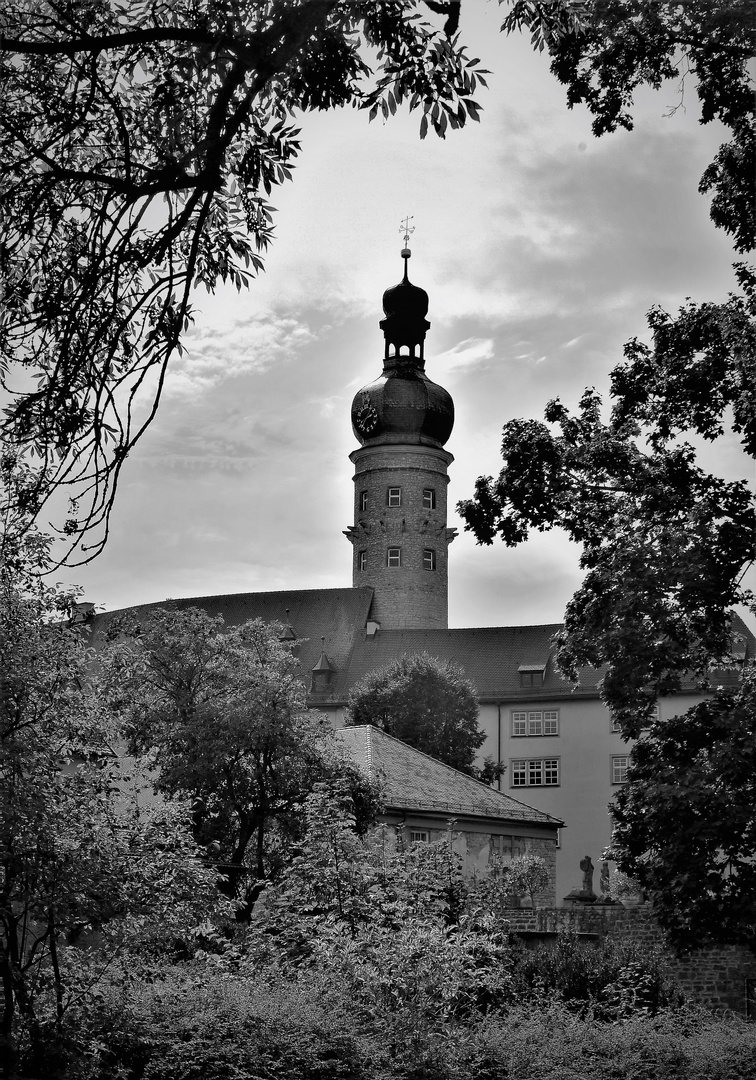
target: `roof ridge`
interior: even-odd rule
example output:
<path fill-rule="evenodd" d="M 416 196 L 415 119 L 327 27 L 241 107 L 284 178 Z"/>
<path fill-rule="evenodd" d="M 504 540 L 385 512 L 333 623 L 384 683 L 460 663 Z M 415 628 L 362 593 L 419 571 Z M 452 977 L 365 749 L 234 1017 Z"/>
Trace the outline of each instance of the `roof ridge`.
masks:
<path fill-rule="evenodd" d="M 374 725 L 345 725 L 351 727 L 371 728 L 383 738 L 399 745 L 412 754 L 421 756 L 431 762 L 434 767 L 444 769 L 450 772 L 457 778 L 462 777 L 466 781 L 476 785 L 489 797 L 498 798 L 542 815 L 554 821 L 560 820 L 505 793 L 452 766 L 430 755 L 391 735 Z M 366 733 L 367 743 L 370 748 L 371 759 L 368 766 L 372 766 L 372 748 L 369 743 L 376 736 L 371 732 Z"/>

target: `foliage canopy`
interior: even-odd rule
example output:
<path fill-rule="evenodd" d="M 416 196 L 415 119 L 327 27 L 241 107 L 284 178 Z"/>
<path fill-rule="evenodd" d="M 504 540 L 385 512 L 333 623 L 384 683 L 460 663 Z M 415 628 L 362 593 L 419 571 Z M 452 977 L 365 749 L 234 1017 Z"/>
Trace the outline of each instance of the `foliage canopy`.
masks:
<path fill-rule="evenodd" d="M 128 941 L 134 951 L 159 928 L 163 941 L 189 934 L 196 924 L 212 915 L 217 896 L 212 875 L 201 865 L 181 808 L 164 807 L 154 812 L 138 811 L 113 749 L 117 738 L 92 676 L 91 654 L 81 635 L 60 618 L 71 598 L 41 584 L 33 571 L 42 546 L 31 536 L 17 554 L 28 574 L 27 584 L 17 562 L 0 561 L 0 949 L 1 1014 L 0 1019 L 0 1064 L 6 1077 L 14 1075 L 19 1023 L 36 1039 L 40 1031 L 38 999 L 50 990 L 54 1000 L 53 1018 L 56 1031 Z M 93 930 L 99 932 L 100 962 L 89 968 L 71 942 Z"/>
<path fill-rule="evenodd" d="M 368 674 L 350 690 L 345 719 L 347 725 L 371 724 L 413 747 L 455 768 L 489 782 L 495 778 L 495 767 L 488 762 L 481 771 L 474 764 L 475 755 L 485 741 L 485 734 L 478 726 L 477 690 L 459 666 L 450 661 L 444 662 L 424 653 L 403 656 Z"/>
<path fill-rule="evenodd" d="M 192 800 L 194 835 L 228 878 L 228 892 L 252 905 L 262 879 L 275 872 L 280 859 L 279 845 L 296 838 L 302 800 L 316 782 L 343 780 L 349 784 L 362 830 L 375 813 L 377 795 L 371 784 L 341 753 L 326 717 L 307 710 L 305 691 L 290 644 L 279 639 L 283 628 L 254 619 L 231 629 L 201 610 L 167 607 L 142 618 L 123 619 L 113 627 L 114 640 L 103 656 L 111 704 L 119 715 L 131 750 L 155 768 L 155 788 L 169 798 L 183 796 Z"/>
<path fill-rule="evenodd" d="M 754 558 L 754 497 L 747 480 L 726 480 L 701 465 L 700 447 L 729 432 L 749 455 L 756 453 L 756 276 L 747 265 L 735 265 L 740 291 L 721 303 L 686 303 L 674 317 L 656 306 L 648 315 L 651 345 L 634 338 L 625 347 L 625 361 L 611 372 L 612 411 L 607 421 L 596 389 L 587 389 L 573 414 L 558 399 L 546 405 L 545 423 L 517 418 L 503 427 L 503 467 L 497 479 L 479 477 L 473 498 L 458 504 L 467 527 L 481 543 L 521 544 L 533 529 L 562 528 L 581 548 L 582 584 L 569 603 L 556 644 L 557 667 L 575 681 L 582 665 L 603 669 L 602 696 L 627 739 L 637 738 L 652 716 L 658 697 L 673 694 L 691 681 L 703 692 L 715 690 L 719 667 L 732 667 L 739 650 L 731 608 L 754 603 L 742 577 Z M 638 85 L 659 86 L 664 79 L 694 80 L 703 124 L 717 118 L 733 133 L 701 179 L 701 193 L 713 192 L 711 216 L 743 252 L 754 247 L 754 102 L 748 66 L 754 36 L 750 6 L 743 3 L 627 3 L 555 4 L 515 3 L 504 26 L 530 28 L 535 44 L 549 49 L 553 72 L 568 88 L 568 104 L 585 103 L 594 116 L 594 133 L 632 127 L 631 106 Z M 727 774 L 752 767 L 752 693 L 747 680 L 669 724 L 656 724 L 631 753 L 630 785 L 617 799 L 618 830 L 612 847 L 622 869 L 640 878 L 673 940 L 683 948 L 709 940 L 743 940 L 753 933 L 744 898 L 753 888 L 748 859 L 756 854 L 756 838 L 748 813 L 731 821 L 716 808 Z M 673 791 L 684 792 L 694 810 L 692 823 Z M 752 805 L 752 793 L 735 784 L 735 789 Z"/>

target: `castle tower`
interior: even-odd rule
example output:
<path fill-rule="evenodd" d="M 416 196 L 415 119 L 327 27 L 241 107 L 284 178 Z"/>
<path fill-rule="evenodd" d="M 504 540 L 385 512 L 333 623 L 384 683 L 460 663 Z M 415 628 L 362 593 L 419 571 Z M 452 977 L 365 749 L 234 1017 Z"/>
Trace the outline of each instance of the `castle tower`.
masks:
<path fill-rule="evenodd" d="M 448 625 L 448 547 L 457 530 L 447 528 L 447 469 L 454 457 L 443 448 L 451 433 L 454 420 L 454 406 L 449 393 L 426 376 L 424 368 L 424 341 L 427 328 L 428 294 L 408 281 L 409 247 L 401 250 L 405 265 L 403 281 L 383 294 L 384 319 L 380 323 L 386 341 L 382 375 L 356 393 L 351 409 L 352 427 L 361 447 L 349 456 L 355 467 L 354 525 L 344 532 L 353 546 L 353 586 L 371 586 L 375 591 L 371 615 L 384 629 L 445 629 Z"/>

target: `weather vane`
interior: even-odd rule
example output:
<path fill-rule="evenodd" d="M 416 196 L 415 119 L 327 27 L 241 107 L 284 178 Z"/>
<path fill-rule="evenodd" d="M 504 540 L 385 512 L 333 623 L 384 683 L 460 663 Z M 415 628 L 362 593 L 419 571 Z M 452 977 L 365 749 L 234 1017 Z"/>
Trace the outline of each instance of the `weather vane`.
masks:
<path fill-rule="evenodd" d="M 410 222 L 414 219 L 414 215 L 407 215 L 400 225 L 400 232 L 402 232 L 404 237 L 404 244 L 406 248 L 408 246 L 410 237 L 415 232 L 415 227 L 410 225 Z"/>

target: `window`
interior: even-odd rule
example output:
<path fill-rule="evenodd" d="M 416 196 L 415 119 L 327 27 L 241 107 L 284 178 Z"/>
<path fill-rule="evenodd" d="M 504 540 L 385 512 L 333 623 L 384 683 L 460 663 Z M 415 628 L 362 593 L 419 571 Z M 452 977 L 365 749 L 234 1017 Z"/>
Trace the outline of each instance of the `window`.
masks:
<path fill-rule="evenodd" d="M 390 567 L 396 568 L 401 566 L 401 547 L 390 547 L 387 551 L 387 566 Z"/>
<path fill-rule="evenodd" d="M 548 662 L 548 658 L 542 662 L 538 663 L 533 662 L 525 663 L 521 663 L 518 668 L 520 679 L 520 685 L 523 687 L 530 687 L 543 685 L 545 678 L 545 672 Z"/>
<path fill-rule="evenodd" d="M 611 780 L 612 784 L 622 784 L 627 782 L 627 771 L 629 758 L 626 754 L 621 756 L 612 756 L 611 761 Z"/>
<path fill-rule="evenodd" d="M 426 830 L 410 829 L 409 834 L 410 843 L 421 842 L 428 842 L 428 831 Z"/>
<path fill-rule="evenodd" d="M 511 787 L 548 786 L 559 786 L 559 758 L 548 758 L 546 759 L 512 760 L 510 769 Z"/>
<path fill-rule="evenodd" d="M 423 553 L 423 569 L 430 571 L 434 571 L 436 568 L 436 554 L 435 550 L 429 549 L 425 549 Z"/>
<path fill-rule="evenodd" d="M 359 492 L 359 511 L 363 512 L 367 511 L 368 507 L 368 494 L 367 489 Z"/>
<path fill-rule="evenodd" d="M 401 507 L 401 487 L 389 487 L 387 494 L 387 505 L 390 507 Z"/>
<path fill-rule="evenodd" d="M 512 716 L 512 737 L 538 736 L 555 736 L 559 734 L 559 710 L 544 710 L 542 711 L 513 711 Z"/>
<path fill-rule="evenodd" d="M 367 568 L 367 552 L 364 550 L 358 552 L 358 571 L 365 571 Z"/>
<path fill-rule="evenodd" d="M 434 489 L 423 489 L 422 498 L 422 504 L 424 509 L 433 510 L 436 508 L 436 497 Z"/>

